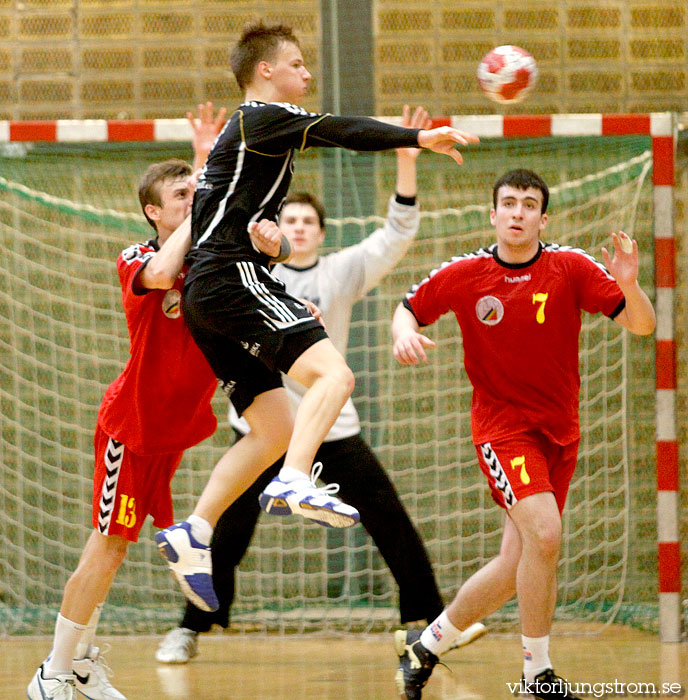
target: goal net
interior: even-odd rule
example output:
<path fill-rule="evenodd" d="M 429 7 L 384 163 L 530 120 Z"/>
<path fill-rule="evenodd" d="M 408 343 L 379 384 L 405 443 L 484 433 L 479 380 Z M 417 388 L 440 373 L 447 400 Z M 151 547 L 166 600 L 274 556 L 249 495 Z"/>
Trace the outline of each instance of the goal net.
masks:
<path fill-rule="evenodd" d="M 109 144 L 10 143 L 0 147 L 0 395 L 2 410 L 0 498 L 0 634 L 50 634 L 64 587 L 90 531 L 92 436 L 101 395 L 127 362 L 128 342 L 114 260 L 121 249 L 153 233 L 138 212 L 137 179 L 149 163 L 171 157 L 192 158 L 188 144 L 143 143 Z M 652 286 L 652 160 L 648 138 L 639 137 L 489 139 L 465 152 L 465 166 L 427 153 L 419 158 L 419 197 L 423 212 L 419 237 L 402 263 L 355 310 L 348 359 L 357 376 L 356 402 L 363 421 L 363 431 L 388 470 L 429 551 L 444 598 L 449 601 L 460 584 L 498 552 L 503 515 L 490 498 L 470 441 L 470 389 L 461 362 L 461 340 L 456 321 L 445 317 L 430 330 L 438 345 L 426 367 L 397 367 L 391 355 L 389 324 L 392 311 L 407 289 L 443 261 L 493 241 L 488 218 L 493 180 L 510 167 L 530 167 L 543 175 L 552 188 L 547 240 L 586 249 L 598 258 L 612 231 L 623 230 L 639 240 L 643 288 Z M 565 512 L 557 616 L 565 629 L 583 630 L 615 619 L 651 627 L 656 614 L 655 491 L 649 468 L 654 456 L 654 346 L 649 338 L 630 338 L 606 318 L 585 316 L 580 348 L 582 437 L 579 463 Z M 240 630 L 347 632 L 389 630 L 398 622 L 396 585 L 364 529 L 333 531 L 296 519 L 263 517 L 238 572 L 232 625 Z M 379 225 L 395 179 L 395 153 L 366 155 L 315 150 L 298 157 L 294 187 L 318 193 L 330 208 L 325 252 L 356 242 Z M 156 551 L 150 520 L 117 576 L 102 617 L 102 632 L 154 634 L 178 622 L 183 600 Z M 188 451 L 172 483 L 177 516 L 190 513 L 211 469 L 231 440 L 226 418 L 226 400 L 219 392 L 213 405 L 221 426 L 212 438 Z M 516 606 L 509 605 L 486 621 L 495 628 L 515 629 Z"/>

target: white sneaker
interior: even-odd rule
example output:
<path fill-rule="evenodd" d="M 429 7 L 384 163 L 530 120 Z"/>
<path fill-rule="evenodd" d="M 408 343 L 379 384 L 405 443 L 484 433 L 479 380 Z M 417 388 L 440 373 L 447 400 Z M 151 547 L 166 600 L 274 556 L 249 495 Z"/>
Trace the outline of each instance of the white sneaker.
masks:
<path fill-rule="evenodd" d="M 322 462 L 314 464 L 309 479 L 296 479 L 285 483 L 277 476 L 271 481 L 259 497 L 260 506 L 265 512 L 276 515 L 298 514 L 323 526 L 340 528 L 352 526 L 361 520 L 357 509 L 344 503 L 333 494 L 339 492 L 339 485 L 334 483 L 320 488 L 316 483 L 322 469 Z"/>
<path fill-rule="evenodd" d="M 161 642 L 156 652 L 156 660 L 162 663 L 171 664 L 184 664 L 194 657 L 198 654 L 198 632 L 182 627 L 178 627 L 169 631 Z"/>
<path fill-rule="evenodd" d="M 185 627 L 176 627 L 166 634 L 155 653 L 155 657 L 161 664 L 184 664 L 198 654 L 198 633 Z"/>
<path fill-rule="evenodd" d="M 76 680 L 75 685 L 77 692 L 77 697 L 83 697 L 89 700 L 126 700 L 125 696 L 111 685 L 109 678 L 113 676 L 113 671 L 105 661 L 101 652 L 98 647 L 91 647 L 88 655 L 81 659 L 73 659 L 73 668 Z"/>
<path fill-rule="evenodd" d="M 27 688 L 27 697 L 31 700 L 77 700 L 75 685 L 75 676 L 72 674 L 63 674 L 51 679 L 47 679 L 43 678 L 43 665 L 41 665 Z"/>
<path fill-rule="evenodd" d="M 461 633 L 452 644 L 446 653 L 454 649 L 460 648 L 473 642 L 485 635 L 488 631 L 485 625 L 479 622 L 478 622 L 471 625 L 461 632 Z"/>
<path fill-rule="evenodd" d="M 212 612 L 218 609 L 219 603 L 213 587 L 212 576 L 212 557 L 210 547 L 197 541 L 191 533 L 191 524 L 186 521 L 182 521 L 158 532 L 154 538 L 157 544 L 159 551 L 167 561 L 171 572 L 178 582 L 183 593 L 196 607 L 207 612 Z"/>

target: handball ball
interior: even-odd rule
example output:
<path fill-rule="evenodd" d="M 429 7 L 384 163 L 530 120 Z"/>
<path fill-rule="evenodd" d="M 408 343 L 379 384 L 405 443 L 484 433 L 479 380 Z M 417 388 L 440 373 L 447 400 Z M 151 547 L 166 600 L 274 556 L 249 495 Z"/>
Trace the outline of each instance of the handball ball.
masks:
<path fill-rule="evenodd" d="M 532 89 L 537 81 L 538 73 L 536 61 L 531 54 L 519 47 L 511 45 L 504 45 L 495 48 L 485 55 L 478 66 L 477 75 L 481 88 L 488 98 L 498 103 L 514 103 L 522 101 Z"/>

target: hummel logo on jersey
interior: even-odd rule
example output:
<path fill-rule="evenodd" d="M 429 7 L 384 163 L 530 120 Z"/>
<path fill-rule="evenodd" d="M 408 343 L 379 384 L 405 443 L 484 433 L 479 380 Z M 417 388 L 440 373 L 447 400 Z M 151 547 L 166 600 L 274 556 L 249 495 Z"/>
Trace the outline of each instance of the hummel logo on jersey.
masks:
<path fill-rule="evenodd" d="M 531 274 L 526 274 L 521 276 L 513 277 L 505 276 L 504 281 L 508 283 L 516 283 L 523 282 L 531 280 Z"/>

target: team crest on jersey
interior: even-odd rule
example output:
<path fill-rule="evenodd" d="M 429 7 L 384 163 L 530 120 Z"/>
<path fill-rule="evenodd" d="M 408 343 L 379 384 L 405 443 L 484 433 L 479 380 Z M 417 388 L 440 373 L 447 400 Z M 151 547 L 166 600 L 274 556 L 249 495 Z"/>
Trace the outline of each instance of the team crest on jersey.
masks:
<path fill-rule="evenodd" d="M 169 318 L 174 319 L 179 318 L 181 311 L 180 303 L 181 301 L 181 292 L 176 289 L 169 289 L 165 295 L 162 304 L 163 313 Z"/>
<path fill-rule="evenodd" d="M 496 325 L 501 321 L 504 315 L 504 308 L 502 302 L 497 298 L 493 296 L 484 296 L 477 301 L 476 308 L 476 315 L 481 322 L 487 325 Z"/>

